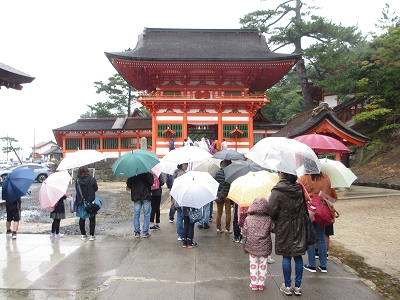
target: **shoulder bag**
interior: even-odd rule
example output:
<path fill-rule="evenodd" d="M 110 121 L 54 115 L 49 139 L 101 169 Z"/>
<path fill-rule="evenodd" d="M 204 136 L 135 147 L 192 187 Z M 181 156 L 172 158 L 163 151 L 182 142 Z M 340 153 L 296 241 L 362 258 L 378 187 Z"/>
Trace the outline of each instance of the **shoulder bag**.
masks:
<path fill-rule="evenodd" d="M 194 208 L 196 209 L 190 209 L 188 213 L 191 225 L 192 224 L 193 224 L 200 221 L 203 217 L 202 218 L 202 213 L 201 209 L 200 209 Z"/>
<path fill-rule="evenodd" d="M 82 197 L 84 205 L 85 211 L 90 214 L 96 213 L 101 207 L 102 205 L 101 201 L 99 200 L 97 196 L 95 196 L 95 199 L 91 202 L 89 204 L 83 196 L 81 188 L 79 182 L 78 183 L 78 189 L 81 197 Z"/>
<path fill-rule="evenodd" d="M 85 201 L 85 208 L 86 212 L 92 214 L 97 212 L 101 208 L 102 204 L 100 200 L 99 200 L 97 196 L 96 196 L 94 200 L 92 202 L 88 203 Z"/>

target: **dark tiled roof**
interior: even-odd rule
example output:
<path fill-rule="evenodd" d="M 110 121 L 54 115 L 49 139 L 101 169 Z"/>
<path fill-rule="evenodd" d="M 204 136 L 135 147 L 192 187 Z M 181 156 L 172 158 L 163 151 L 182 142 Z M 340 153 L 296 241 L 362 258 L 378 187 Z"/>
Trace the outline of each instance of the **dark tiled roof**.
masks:
<path fill-rule="evenodd" d="M 117 118 L 89 118 L 85 119 L 79 119 L 74 123 L 55 129 L 53 129 L 53 132 L 58 131 L 89 131 L 106 130 L 110 131 L 115 122 Z M 139 118 L 135 117 L 131 117 L 126 120 L 124 125 L 120 130 L 143 130 L 152 128 L 152 124 L 151 117 L 147 117 Z"/>
<path fill-rule="evenodd" d="M 46 151 L 42 153 L 41 154 L 41 155 L 56 154 L 62 154 L 62 149 L 58 146 L 52 146 L 51 148 Z"/>
<path fill-rule="evenodd" d="M 139 35 L 138 41 L 136 47 L 132 51 L 122 52 L 107 52 L 105 53 L 109 59 L 114 57 L 131 60 L 147 61 L 240 61 L 242 62 L 273 61 L 297 59 L 301 56 L 297 54 L 283 54 L 271 52 L 267 45 L 265 36 L 257 29 L 171 29 L 145 28 L 143 34 Z"/>
<path fill-rule="evenodd" d="M 286 137 L 289 135 L 290 138 L 294 138 L 301 135 L 306 134 L 310 132 L 326 119 L 329 121 L 340 130 L 349 136 L 361 141 L 366 142 L 371 139 L 361 134 L 347 126 L 342 122 L 336 118 L 334 111 L 325 103 L 321 103 L 318 107 L 313 109 L 293 116 L 288 120 L 286 125 L 272 136 L 279 137 Z"/>
<path fill-rule="evenodd" d="M 22 88 L 23 87 L 19 84 L 30 83 L 36 78 L 25 73 L 0 62 L 0 87 L 3 86 L 14 89 L 21 90 Z"/>

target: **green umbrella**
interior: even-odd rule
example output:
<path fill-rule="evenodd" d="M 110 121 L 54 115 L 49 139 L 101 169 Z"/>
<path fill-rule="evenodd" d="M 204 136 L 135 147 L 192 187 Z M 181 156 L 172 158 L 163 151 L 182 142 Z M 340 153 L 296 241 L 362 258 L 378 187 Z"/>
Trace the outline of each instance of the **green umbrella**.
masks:
<path fill-rule="evenodd" d="M 150 151 L 146 150 L 134 150 L 124 154 L 115 161 L 112 166 L 113 171 L 115 175 L 120 176 L 130 177 L 135 176 L 139 174 L 150 172 L 153 167 L 160 162 L 158 156 L 154 153 Z"/>

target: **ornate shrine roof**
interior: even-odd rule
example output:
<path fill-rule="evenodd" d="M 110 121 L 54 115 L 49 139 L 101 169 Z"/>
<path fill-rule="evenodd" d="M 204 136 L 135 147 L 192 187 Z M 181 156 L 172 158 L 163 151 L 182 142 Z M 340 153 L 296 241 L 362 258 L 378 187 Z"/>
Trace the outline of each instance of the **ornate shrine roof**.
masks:
<path fill-rule="evenodd" d="M 293 138 L 314 132 L 319 125 L 326 121 L 335 129 L 335 132 L 328 132 L 323 134 L 336 136 L 340 132 L 342 136 L 346 136 L 348 141 L 352 140 L 359 145 L 362 145 L 370 140 L 370 139 L 349 127 L 339 120 L 335 115 L 333 109 L 329 108 L 328 103 L 321 103 L 318 107 L 293 116 L 289 119 L 284 127 L 273 135 L 277 137 L 286 137 Z"/>
<path fill-rule="evenodd" d="M 217 62 L 248 62 L 275 61 L 299 59 L 301 55 L 297 54 L 287 54 L 275 53 L 270 50 L 267 45 L 265 36 L 257 29 L 173 29 L 145 28 L 142 34 L 139 35 L 137 45 L 132 51 L 122 52 L 105 52 L 106 56 L 111 60 L 112 58 L 131 59 L 142 61 L 164 61 Z"/>
<path fill-rule="evenodd" d="M 23 87 L 20 85 L 26 83 L 31 83 L 35 78 L 25 73 L 0 62 L 0 89 L 2 85 L 8 88 L 14 88 L 12 89 L 22 90 Z"/>

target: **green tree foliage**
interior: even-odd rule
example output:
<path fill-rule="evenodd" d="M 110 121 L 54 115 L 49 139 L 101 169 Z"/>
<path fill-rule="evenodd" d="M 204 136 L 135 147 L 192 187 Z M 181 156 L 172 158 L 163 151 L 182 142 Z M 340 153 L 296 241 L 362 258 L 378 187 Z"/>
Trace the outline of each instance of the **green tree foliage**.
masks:
<path fill-rule="evenodd" d="M 357 27 L 346 27 L 335 24 L 319 16 L 311 15 L 311 11 L 318 8 L 308 5 L 304 1 L 298 0 L 287 0 L 278 5 L 277 8 L 253 12 L 245 15 L 240 21 L 244 28 L 257 28 L 267 35 L 269 47 L 275 46 L 274 51 L 286 46 L 290 45 L 294 47 L 294 52 L 303 54 L 303 58 L 298 61 L 295 69 L 298 76 L 304 101 L 304 108 L 308 110 L 313 108 L 313 101 L 311 97 L 310 89 L 309 85 L 311 80 L 319 79 L 323 79 L 323 75 L 327 72 L 327 68 L 333 60 L 330 55 L 336 51 L 340 51 L 340 53 L 345 53 L 351 45 L 357 45 L 363 40 L 360 32 L 357 32 Z M 305 39 L 314 41 L 314 45 L 309 48 L 303 48 L 303 42 Z M 308 60 L 309 67 L 312 67 L 315 72 L 311 78 L 307 73 L 306 64 L 305 60 Z M 323 58 L 326 60 L 326 66 L 318 66 L 318 62 Z M 319 61 L 314 57 L 317 52 L 319 53 Z"/>
<path fill-rule="evenodd" d="M 18 147 L 14 147 L 13 148 L 12 143 L 16 142 L 15 143 L 19 142 L 15 138 L 6 136 L 8 137 L 0 137 L 0 138 L 2 141 L 7 143 L 7 145 L 6 147 L 2 147 L 2 152 L 5 153 L 9 153 L 14 151 L 22 150 L 22 148 Z"/>
<path fill-rule="evenodd" d="M 392 129 L 398 126 L 388 126 L 394 124 L 398 124 L 400 120 L 399 114 L 400 110 L 400 25 L 398 24 L 394 27 L 387 27 L 387 32 L 374 39 L 371 44 L 371 53 L 368 58 L 363 60 L 360 65 L 364 76 L 358 82 L 358 89 L 357 98 L 366 102 L 366 111 L 354 117 L 354 120 L 359 123 L 371 126 L 372 123 L 375 131 L 382 131 L 382 128 Z"/>
<path fill-rule="evenodd" d="M 94 82 L 95 86 L 97 89 L 96 94 L 104 93 L 108 95 L 109 100 L 104 102 L 99 102 L 93 105 L 88 105 L 90 111 L 80 116 L 83 117 L 90 117 L 94 116 L 98 118 L 113 117 L 122 117 L 131 115 L 132 104 L 136 101 L 137 97 L 135 92 L 136 90 L 129 85 L 119 74 L 114 74 L 113 76 L 108 78 L 108 83 L 103 83 L 102 81 L 98 81 Z"/>
<path fill-rule="evenodd" d="M 265 117 L 275 123 L 285 123 L 290 117 L 303 111 L 304 111 L 304 102 L 301 96 L 300 97 L 301 90 L 298 83 L 298 78 L 295 72 L 292 70 L 283 78 L 272 88 L 268 90 L 268 98 L 270 101 L 269 103 L 262 107 L 262 112 Z"/>

